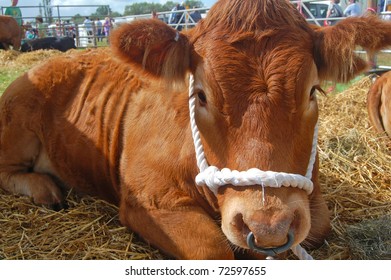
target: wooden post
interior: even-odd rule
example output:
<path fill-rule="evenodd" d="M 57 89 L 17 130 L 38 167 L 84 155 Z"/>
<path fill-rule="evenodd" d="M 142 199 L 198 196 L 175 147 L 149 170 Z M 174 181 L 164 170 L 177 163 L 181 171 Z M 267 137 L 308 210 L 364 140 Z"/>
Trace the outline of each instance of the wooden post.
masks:
<path fill-rule="evenodd" d="M 75 23 L 75 31 L 76 35 L 75 33 L 76 39 L 76 46 L 79 47 L 80 47 L 80 42 L 79 31 L 78 24 Z"/>
<path fill-rule="evenodd" d="M 92 21 L 92 27 L 93 31 L 91 32 L 93 32 L 92 36 L 93 42 L 93 47 L 95 47 L 96 49 L 97 45 L 96 30 L 95 22 L 94 20 L 90 20 Z"/>

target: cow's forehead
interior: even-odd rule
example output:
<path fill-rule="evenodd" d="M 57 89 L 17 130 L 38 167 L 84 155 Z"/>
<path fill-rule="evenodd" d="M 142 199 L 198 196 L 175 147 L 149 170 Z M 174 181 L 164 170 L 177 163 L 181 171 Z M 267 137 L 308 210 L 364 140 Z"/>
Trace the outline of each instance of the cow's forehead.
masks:
<path fill-rule="evenodd" d="M 194 44 L 194 49 L 207 63 L 212 68 L 207 70 L 215 71 L 216 79 L 220 75 L 225 78 L 234 75 L 250 77 L 254 75 L 259 76 L 267 76 L 274 72 L 285 71 L 288 59 L 291 63 L 288 70 L 294 75 L 299 72 L 304 61 L 311 60 L 313 55 L 313 31 L 300 13 L 287 1 L 277 1 L 273 0 L 255 1 L 223 0 L 216 3 L 208 13 L 207 17 L 196 26 L 191 40 Z M 296 59 L 296 63 L 291 62 Z"/>
<path fill-rule="evenodd" d="M 282 85 L 287 82 L 292 83 L 303 83 L 307 72 L 313 71 L 313 40 L 310 33 L 293 28 L 291 29 L 277 29 L 264 32 L 260 34 L 254 33 L 247 33 L 245 37 L 236 34 L 232 36 L 227 35 L 219 37 L 206 36 L 195 43 L 195 50 L 201 58 L 203 71 L 209 76 L 207 80 L 214 79 L 222 89 L 228 91 L 240 88 L 242 92 L 254 90 L 254 86 L 261 88 L 269 88 L 276 79 L 280 80 Z"/>

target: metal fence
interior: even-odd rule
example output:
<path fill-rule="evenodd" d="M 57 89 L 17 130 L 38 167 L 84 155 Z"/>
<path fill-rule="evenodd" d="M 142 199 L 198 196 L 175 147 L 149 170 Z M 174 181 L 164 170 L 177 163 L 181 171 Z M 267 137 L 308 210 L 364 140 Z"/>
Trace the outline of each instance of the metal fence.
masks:
<path fill-rule="evenodd" d="M 66 36 L 74 38 L 76 46 L 80 48 L 89 47 L 96 47 L 100 46 L 99 42 L 107 40 L 106 36 L 99 33 L 96 23 L 92 18 L 91 28 L 82 23 L 77 23 L 73 22 L 74 16 L 66 13 L 69 8 L 76 8 L 80 10 L 79 17 L 83 18 L 88 16 L 92 13 L 86 13 L 83 15 L 83 8 L 89 8 L 96 9 L 100 7 L 108 7 L 108 5 L 59 5 L 55 6 L 50 6 L 52 13 L 50 17 L 42 15 L 42 7 L 38 6 L 17 6 L 21 10 L 23 14 L 36 14 L 37 16 L 24 16 L 15 19 L 22 19 L 24 23 L 23 26 L 25 34 L 24 40 L 32 39 L 40 37 L 62 37 Z M 186 30 L 194 27 L 197 21 L 193 13 L 198 11 L 204 18 L 209 8 L 200 8 L 198 9 L 191 9 L 175 11 L 180 17 L 178 21 L 174 23 L 170 22 L 171 15 L 175 12 L 171 11 L 157 13 L 157 18 L 165 22 L 174 28 L 180 30 Z M 112 29 L 123 23 L 132 21 L 137 19 L 152 18 L 152 14 L 143 14 L 141 15 L 136 15 L 110 18 L 112 23 Z M 5 10 L 10 7 L 0 6 L 1 14 L 5 15 Z M 43 23 L 37 23 L 37 19 L 38 15 L 43 19 Z M 34 32 L 31 38 L 27 36 L 30 32 Z M 101 21 L 103 25 L 103 20 L 99 20 Z"/>
<path fill-rule="evenodd" d="M 197 22 L 194 12 L 199 12 L 199 13 L 203 19 L 209 10 L 209 8 L 195 8 L 193 9 L 188 9 L 176 11 L 169 11 L 161 12 L 157 13 L 157 18 L 163 21 L 175 29 L 186 30 L 191 28 L 195 26 Z M 152 18 L 152 14 L 142 14 L 140 15 L 135 15 L 119 17 L 114 18 L 114 22 L 116 26 L 126 22 L 130 22 L 134 20 Z M 173 14 L 179 14 L 177 22 L 171 22 L 170 19 Z"/>
<path fill-rule="evenodd" d="M 27 40 L 42 37 L 62 37 L 66 36 L 75 38 L 76 47 L 86 47 L 85 42 L 89 42 L 92 46 L 98 46 L 97 41 L 99 41 L 103 38 L 97 36 L 95 32 L 91 35 L 89 35 L 87 29 L 84 24 L 79 24 L 72 22 L 76 15 L 68 13 L 70 9 L 77 9 L 81 12 L 78 14 L 80 20 L 92 14 L 85 9 L 95 10 L 100 7 L 104 7 L 109 8 L 109 5 L 58 5 L 54 6 L 48 6 L 52 11 L 51 15 L 45 15 L 43 12 L 44 6 L 16 6 L 22 11 L 22 15 L 28 14 L 28 16 L 16 17 L 14 18 L 23 20 L 23 27 L 25 35 L 23 40 Z M 0 9 L 3 16 L 6 10 L 10 6 L 1 6 Z M 29 32 L 34 33 L 31 38 L 27 36 Z M 37 22 L 37 18 L 42 18 L 42 23 Z"/>

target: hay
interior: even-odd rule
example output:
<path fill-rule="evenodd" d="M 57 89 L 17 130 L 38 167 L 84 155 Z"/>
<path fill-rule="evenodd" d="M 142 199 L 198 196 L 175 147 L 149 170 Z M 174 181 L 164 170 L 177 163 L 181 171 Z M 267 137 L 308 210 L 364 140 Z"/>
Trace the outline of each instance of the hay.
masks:
<path fill-rule="evenodd" d="M 6 65 L 11 62 L 12 62 L 18 57 L 20 53 L 18 51 L 10 50 L 6 51 L 4 50 L 0 50 L 0 65 Z"/>
<path fill-rule="evenodd" d="M 134 234 L 120 225 L 118 217 L 118 209 L 104 201 L 87 197 L 80 198 L 76 195 L 70 194 L 66 200 L 69 206 L 68 210 L 62 210 L 58 212 L 32 204 L 30 199 L 26 197 L 19 197 L 7 195 L 1 190 L 0 201 L 0 249 L 0 259 L 134 259 L 161 259 L 162 257 L 156 249 L 138 241 Z"/>
<path fill-rule="evenodd" d="M 64 53 L 57 50 L 39 50 L 32 52 L 22 53 L 17 51 L 11 50 L 5 51 L 0 49 L 0 66 L 14 66 L 18 67 L 23 66 L 21 67 L 31 66 L 46 59 L 50 57 L 59 55 Z"/>
<path fill-rule="evenodd" d="M 391 165 L 390 140 L 382 134 L 376 134 L 369 125 L 366 107 L 366 95 L 371 82 L 369 78 L 364 78 L 342 93 L 319 97 L 320 121 L 319 156 L 320 160 L 320 182 L 332 216 L 332 232 L 327 241 L 320 249 L 309 251 L 315 259 L 390 259 L 390 234 L 391 194 L 390 183 Z M 32 204 L 29 198 L 10 195 L 0 191 L 0 259 L 163 259 L 167 257 L 143 242 L 128 230 L 120 225 L 118 219 L 117 208 L 103 201 L 88 197 L 80 198 L 72 193 L 67 198 L 69 209 L 56 212 Z M 19 65 L 23 58 L 15 58 L 11 52 L 8 63 Z M 42 60 L 34 57 L 28 63 L 29 67 Z M 41 56 L 58 55 L 44 51 Z M 0 51 L 0 64 L 4 54 Z"/>
<path fill-rule="evenodd" d="M 373 254 L 360 255 L 357 251 L 353 252 L 351 244 L 352 240 L 347 231 L 353 226 L 361 229 L 364 234 L 367 230 L 363 221 L 367 221 L 381 219 L 391 213 L 391 190 L 390 186 L 391 160 L 389 145 L 390 141 L 384 134 L 376 134 L 369 124 L 366 106 L 366 96 L 372 81 L 369 77 L 365 77 L 342 93 L 319 98 L 320 118 L 319 140 L 320 176 L 321 185 L 332 214 L 332 234 L 328 240 L 328 245 L 312 252 L 315 258 L 322 259 L 364 259 L 369 258 L 380 259 L 384 255 L 381 251 L 377 257 Z M 382 247 L 382 242 L 389 242 L 391 238 L 389 234 L 383 240 L 379 240 L 378 248 Z M 391 223 L 385 227 L 391 228 Z M 375 229 L 372 233 L 376 233 Z"/>
<path fill-rule="evenodd" d="M 366 260 L 375 259 L 384 259 L 391 260 L 391 215 L 385 216 L 378 219 L 366 220 L 356 224 L 347 227 L 347 237 L 349 241 L 349 251 L 352 257 L 356 259 L 362 259 Z"/>

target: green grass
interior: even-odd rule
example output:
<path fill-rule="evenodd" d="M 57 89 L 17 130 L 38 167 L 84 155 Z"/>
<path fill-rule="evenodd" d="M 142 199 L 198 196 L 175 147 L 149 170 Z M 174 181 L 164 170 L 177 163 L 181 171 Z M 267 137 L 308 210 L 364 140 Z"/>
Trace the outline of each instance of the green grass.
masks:
<path fill-rule="evenodd" d="M 329 82 L 328 82 L 324 85 L 322 85 L 323 90 L 327 92 L 338 93 L 342 92 L 351 87 L 351 85 L 358 81 L 362 79 L 364 75 L 360 75 L 358 76 L 347 83 L 338 83 L 334 85 L 333 83 Z M 375 58 L 376 58 L 376 65 L 379 66 L 391 66 L 391 53 L 378 53 Z M 366 55 L 364 54 L 360 54 L 360 58 L 361 57 L 366 60 Z"/>
<path fill-rule="evenodd" d="M 2 94 L 12 81 L 13 81 L 26 71 L 29 68 L 25 67 L 17 67 L 19 68 L 13 67 L 6 67 L 2 66 L 1 68 L 0 66 L 0 95 Z"/>
<path fill-rule="evenodd" d="M 351 87 L 351 85 L 358 81 L 362 79 L 364 75 L 360 75 L 358 76 L 347 83 L 339 83 L 335 84 L 331 82 L 326 82 L 323 86 L 322 84 L 322 89 L 327 93 L 338 93 L 342 92 Z"/>

